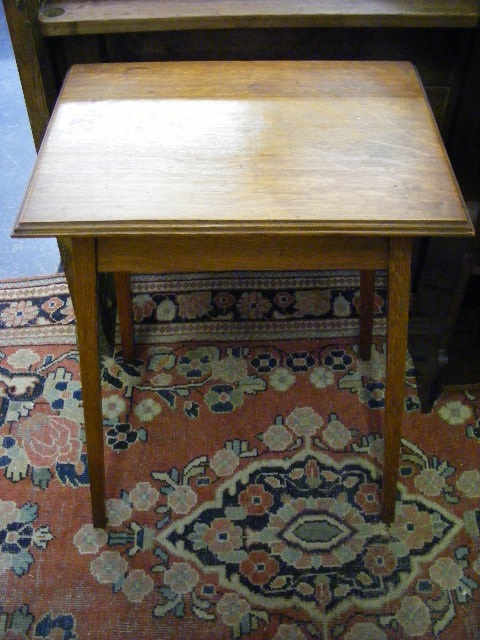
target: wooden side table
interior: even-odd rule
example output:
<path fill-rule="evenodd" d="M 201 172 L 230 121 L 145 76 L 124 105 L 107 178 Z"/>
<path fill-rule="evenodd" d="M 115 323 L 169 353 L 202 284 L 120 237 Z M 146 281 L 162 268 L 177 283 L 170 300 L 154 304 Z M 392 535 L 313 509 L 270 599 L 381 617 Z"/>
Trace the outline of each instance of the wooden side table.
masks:
<path fill-rule="evenodd" d="M 385 452 L 382 519 L 390 523 L 394 518 L 402 420 L 410 279 L 411 238 L 424 235 L 470 235 L 473 229 L 416 72 L 409 63 L 333 62 L 185 62 L 165 63 L 81 65 L 70 69 L 51 120 L 14 232 L 16 237 L 57 236 L 63 249 L 76 316 L 94 526 L 106 525 L 102 418 L 98 349 L 96 279 L 99 272 L 115 272 L 119 296 L 122 339 L 127 352 L 133 345 L 129 306 L 128 273 L 209 271 L 245 269 L 361 269 L 365 308 L 371 295 L 374 269 L 388 269 L 387 376 L 385 407 Z M 369 313 L 363 315 L 362 350 L 369 341 Z"/>

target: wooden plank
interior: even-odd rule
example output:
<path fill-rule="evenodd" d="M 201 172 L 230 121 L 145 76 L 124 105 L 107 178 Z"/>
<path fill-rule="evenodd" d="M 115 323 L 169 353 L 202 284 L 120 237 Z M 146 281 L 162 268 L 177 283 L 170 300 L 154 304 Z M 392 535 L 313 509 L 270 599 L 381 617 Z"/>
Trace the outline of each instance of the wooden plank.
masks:
<path fill-rule="evenodd" d="M 407 337 L 410 291 L 411 240 L 406 238 L 399 238 L 391 240 L 390 249 L 390 263 L 388 275 L 387 348 L 384 435 L 385 449 L 383 487 L 383 499 L 382 520 L 387 523 L 393 522 L 395 515 L 395 509 L 400 456 L 400 450 L 404 409 L 404 392 L 407 348 Z"/>
<path fill-rule="evenodd" d="M 477 24 L 479 13 L 478 1 L 472 0 L 459 0 L 455 2 L 448 0 L 405 0 L 401 2 L 390 0 L 291 0 L 164 0 L 97 0 L 88 2 L 75 0 L 45 0 L 39 13 L 39 19 L 43 33 L 50 36 L 162 30 L 296 27 L 357 27 L 361 26 L 378 27 L 384 26 L 405 27 L 473 27 Z"/>
<path fill-rule="evenodd" d="M 116 271 L 114 274 L 117 306 L 121 338 L 122 356 L 123 360 L 132 360 L 134 356 L 134 329 L 132 305 L 132 299 L 129 274 L 125 272 L 120 272 Z"/>
<path fill-rule="evenodd" d="M 380 237 L 374 238 L 362 238 L 285 235 L 271 234 L 206 235 L 188 234 L 181 235 L 100 237 L 97 242 L 97 268 L 99 272 L 120 271 L 134 273 L 151 273 L 244 270 L 351 269 L 382 269 L 388 267 L 388 239 Z"/>
<path fill-rule="evenodd" d="M 208 62 L 81 65 L 72 68 L 57 105 L 17 225 L 16 235 L 98 235 L 181 232 L 210 232 L 273 231 L 388 235 L 469 234 L 473 231 L 439 133 L 413 67 L 408 63 L 384 62 L 281 62 Z"/>
<path fill-rule="evenodd" d="M 179 61 L 184 60 L 355 60 L 409 60 L 418 68 L 424 87 L 439 88 L 451 87 L 457 69 L 465 67 L 465 60 L 462 54 L 468 46 L 473 29 L 405 29 L 383 28 L 273 29 L 199 30 L 108 34 L 104 40 L 109 62 Z M 67 61 L 75 60 L 76 53 L 88 39 L 86 36 L 50 38 L 49 43 L 53 48 L 64 44 L 74 50 Z M 88 57 L 83 62 L 95 62 Z M 436 101 L 443 99 L 437 96 Z"/>
<path fill-rule="evenodd" d="M 13 0 L 3 0 L 4 7 L 19 74 L 35 145 L 38 151 L 50 117 L 50 109 L 54 100 L 55 90 L 52 71 L 48 58 L 47 46 L 39 31 L 38 24 L 36 18 L 40 0 L 25 0 L 21 2 Z"/>
<path fill-rule="evenodd" d="M 360 277 L 360 303 L 361 307 L 360 316 L 360 327 L 359 354 L 362 360 L 367 361 L 371 359 L 372 334 L 373 328 L 373 321 L 375 302 L 375 270 L 361 270 Z"/>
<path fill-rule="evenodd" d="M 99 350 L 99 341 L 97 327 L 97 283 L 95 245 L 95 239 L 73 238 L 71 244 L 71 259 L 73 267 L 73 297 L 75 301 L 75 311 L 84 415 L 93 521 L 93 526 L 102 528 L 106 526 L 105 489 L 104 444 L 101 393 Z"/>

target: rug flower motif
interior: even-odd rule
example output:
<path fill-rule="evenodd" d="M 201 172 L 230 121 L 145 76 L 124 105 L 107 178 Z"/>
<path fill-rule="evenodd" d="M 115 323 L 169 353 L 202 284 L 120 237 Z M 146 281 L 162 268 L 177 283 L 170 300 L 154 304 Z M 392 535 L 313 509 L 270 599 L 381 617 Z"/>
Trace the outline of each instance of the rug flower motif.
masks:
<path fill-rule="evenodd" d="M 364 461 L 349 457 L 339 463 L 311 448 L 308 441 L 304 449 L 291 458 L 253 463 L 218 488 L 214 499 L 167 527 L 155 539 L 171 553 L 197 565 L 205 573 L 215 573 L 220 584 L 265 607 L 282 608 L 293 606 L 305 609 L 313 618 L 343 611 L 353 606 L 365 607 L 373 602 L 377 605 L 391 599 L 404 590 L 417 574 L 417 565 L 442 551 L 461 527 L 461 522 L 423 498 L 403 495 L 396 522 L 390 533 L 379 521 L 379 469 Z"/>
<path fill-rule="evenodd" d="M 0 510 L 0 638 L 82 639 L 94 633 L 97 638 L 296 640 L 384 640 L 396 638 L 477 638 L 479 628 L 480 540 L 479 397 L 471 392 L 443 395 L 429 416 L 420 413 L 411 363 L 407 363 L 405 394 L 406 414 L 396 519 L 390 528 L 380 522 L 385 353 L 383 344 L 382 281 L 378 290 L 375 344 L 370 362 L 359 361 L 354 337 L 357 329 L 358 281 L 354 275 L 301 274 L 249 275 L 138 278 L 132 286 L 140 338 L 135 362 L 124 363 L 120 353 L 103 357 L 102 368 L 109 525 L 106 530 L 94 530 L 90 518 L 81 393 L 70 303 L 62 277 L 41 280 L 37 285 L 7 284 L 0 298 L 0 465 L 2 469 Z M 32 591 L 32 576 L 43 588 Z"/>

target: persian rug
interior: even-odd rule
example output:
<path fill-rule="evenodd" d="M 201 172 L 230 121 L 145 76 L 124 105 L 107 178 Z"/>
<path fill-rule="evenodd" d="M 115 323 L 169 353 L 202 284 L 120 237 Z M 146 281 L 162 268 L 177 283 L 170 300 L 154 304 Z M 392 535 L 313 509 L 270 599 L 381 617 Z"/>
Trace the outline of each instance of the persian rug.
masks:
<path fill-rule="evenodd" d="M 412 364 L 406 360 L 405 414 L 396 520 L 389 528 L 380 521 L 385 352 L 384 277 L 378 277 L 374 345 L 369 363 L 357 358 L 359 274 L 300 273 L 229 274 L 135 278 L 132 289 L 139 342 L 134 362 L 123 362 L 119 350 L 102 358 L 104 428 L 107 472 L 108 529 L 92 528 L 74 318 L 66 283 L 61 275 L 24 282 L 3 282 L 0 298 L 0 639 L 19 639 L 298 640 L 480 639 L 480 447 L 479 396 L 468 391 L 441 395 L 430 415 L 421 415 Z"/>

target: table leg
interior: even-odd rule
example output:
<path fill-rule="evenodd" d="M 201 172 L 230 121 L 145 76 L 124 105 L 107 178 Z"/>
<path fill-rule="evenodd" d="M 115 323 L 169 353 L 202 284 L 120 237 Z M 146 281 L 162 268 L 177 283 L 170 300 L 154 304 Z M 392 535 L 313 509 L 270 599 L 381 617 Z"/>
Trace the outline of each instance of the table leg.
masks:
<path fill-rule="evenodd" d="M 404 409 L 404 392 L 407 346 L 409 300 L 410 296 L 411 239 L 400 237 L 390 239 L 390 247 L 388 279 L 387 348 L 385 403 L 385 421 L 384 430 L 385 454 L 383 484 L 383 499 L 382 520 L 387 523 L 393 522 L 395 515 L 395 509 L 400 456 L 400 451 L 402 424 Z"/>
<path fill-rule="evenodd" d="M 134 333 L 133 314 L 131 294 L 130 279 L 129 273 L 125 272 L 115 272 L 115 285 L 120 329 L 122 352 L 123 358 L 127 360 L 132 360 L 134 356 Z"/>
<path fill-rule="evenodd" d="M 373 322 L 375 295 L 375 280 L 376 270 L 361 270 L 360 275 L 360 326 L 359 353 L 362 360 L 370 360 L 371 356 Z"/>
<path fill-rule="evenodd" d="M 84 415 L 93 522 L 94 527 L 102 528 L 106 526 L 105 489 L 104 448 L 103 422 L 102 415 L 98 328 L 97 324 L 98 312 L 95 238 L 72 238 L 71 247 L 71 256 L 73 276 L 74 310 L 76 318 L 77 340 L 80 362 L 80 370 Z"/>
<path fill-rule="evenodd" d="M 71 238 L 66 238 L 62 237 L 57 239 L 57 243 L 59 250 L 61 261 L 61 267 L 63 268 L 69 289 L 70 296 L 74 307 L 73 275 L 72 256 L 72 247 Z"/>

